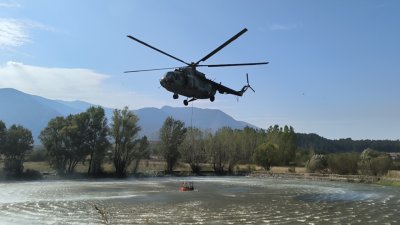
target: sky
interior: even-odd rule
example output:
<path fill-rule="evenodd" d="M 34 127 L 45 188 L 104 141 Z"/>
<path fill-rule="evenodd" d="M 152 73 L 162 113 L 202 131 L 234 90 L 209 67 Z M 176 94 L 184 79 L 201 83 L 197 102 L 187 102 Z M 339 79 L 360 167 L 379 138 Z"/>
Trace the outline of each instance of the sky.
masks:
<path fill-rule="evenodd" d="M 129 39 L 125 35 L 131 35 L 187 62 L 196 62 L 244 28 L 249 31 L 206 61 L 207 64 L 260 62 L 269 61 L 269 65 L 221 68 L 199 68 L 207 77 L 231 88 L 238 90 L 246 83 L 245 73 L 249 73 L 250 83 L 256 92 L 247 91 L 243 97 L 217 94 L 215 102 L 200 100 L 193 102 L 193 107 L 220 109 L 237 120 L 244 121 L 265 129 L 272 125 L 290 125 L 299 133 L 316 133 L 329 139 L 351 138 L 400 140 L 400 2 L 395 0 L 348 0 L 328 1 L 306 0 L 218 0 L 187 1 L 179 0 L 160 1 L 150 0 L 143 1 L 69 0 L 0 0 L 0 88 L 14 88 L 27 93 L 60 100 L 80 100 L 108 107 L 137 109 L 145 107 L 161 107 L 165 105 L 183 107 L 182 101 L 184 97 L 174 100 L 171 93 L 160 87 L 159 80 L 167 71 L 157 71 L 127 74 L 122 73 L 127 70 L 185 66 L 185 65 Z"/>

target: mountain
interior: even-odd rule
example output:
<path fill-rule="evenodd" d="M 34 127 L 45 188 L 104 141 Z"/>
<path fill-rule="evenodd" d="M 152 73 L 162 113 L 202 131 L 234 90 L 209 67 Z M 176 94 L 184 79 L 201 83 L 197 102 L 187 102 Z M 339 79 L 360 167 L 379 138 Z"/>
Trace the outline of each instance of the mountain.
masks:
<path fill-rule="evenodd" d="M 6 123 L 7 127 L 13 124 L 19 124 L 31 130 L 36 143 L 38 143 L 38 136 L 43 128 L 47 126 L 48 121 L 57 116 L 67 116 L 70 114 L 76 114 L 84 111 L 95 104 L 79 101 L 65 101 L 48 99 L 38 96 L 27 94 L 17 90 L 9 88 L 0 89 L 0 120 Z M 134 110 L 139 119 L 139 124 L 142 129 L 140 135 L 145 135 L 151 140 L 158 140 L 158 131 L 167 117 L 171 116 L 175 119 L 185 122 L 187 127 L 193 126 L 205 130 L 210 130 L 214 132 L 220 128 L 225 126 L 240 130 L 246 126 L 255 127 L 255 126 L 242 121 L 238 121 L 220 110 L 214 109 L 204 109 L 192 107 L 175 107 L 165 106 L 161 108 L 145 108 Z M 112 113 L 113 109 L 109 108 L 104 108 L 109 121 L 111 121 Z"/>
<path fill-rule="evenodd" d="M 168 116 L 171 116 L 175 119 L 183 121 L 187 127 L 193 126 L 198 128 L 202 130 L 210 130 L 213 132 L 217 131 L 220 127 L 230 127 L 234 129 L 242 129 L 247 126 L 251 127 L 256 128 L 255 126 L 245 122 L 235 120 L 230 116 L 220 110 L 214 109 L 204 109 L 193 107 L 176 107 L 164 106 L 160 109 L 156 108 L 144 108 L 136 110 L 135 111 L 139 118 L 140 118 L 139 123 L 141 125 L 143 133 L 153 140 L 158 139 L 158 132 L 163 123 Z"/>

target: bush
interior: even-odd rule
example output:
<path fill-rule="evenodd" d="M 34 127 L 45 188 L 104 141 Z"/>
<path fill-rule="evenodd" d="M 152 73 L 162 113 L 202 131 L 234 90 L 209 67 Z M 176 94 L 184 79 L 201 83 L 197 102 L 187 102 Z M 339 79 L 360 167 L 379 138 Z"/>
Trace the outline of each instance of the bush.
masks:
<path fill-rule="evenodd" d="M 39 150 L 34 150 L 28 155 L 30 156 L 28 156 L 26 161 L 39 162 L 47 161 L 47 154 L 46 150 L 42 149 L 37 149 Z"/>
<path fill-rule="evenodd" d="M 361 160 L 359 164 L 361 171 L 362 174 L 366 175 L 370 175 L 377 176 L 384 175 L 387 173 L 391 166 L 392 162 L 392 160 L 389 155 L 368 148 L 368 149 L 364 150 L 361 155 Z"/>
<path fill-rule="evenodd" d="M 23 165 L 22 160 L 16 159 L 6 159 L 4 162 L 4 166 L 3 170 L 7 178 L 19 177 L 22 174 L 23 170 Z"/>
<path fill-rule="evenodd" d="M 328 156 L 327 161 L 329 170 L 333 173 L 340 174 L 340 175 L 353 174 L 358 174 L 358 166 L 359 154 L 355 153 L 338 153 L 336 154 L 332 154 Z"/>
<path fill-rule="evenodd" d="M 390 170 L 400 170 L 400 160 L 394 160 L 391 165 Z"/>
<path fill-rule="evenodd" d="M 325 155 L 318 154 L 314 154 L 306 164 L 306 168 L 307 172 L 313 172 L 311 173 L 318 172 L 325 172 L 327 168 L 327 159 Z"/>
<path fill-rule="evenodd" d="M 39 171 L 31 169 L 27 169 L 22 175 L 22 179 L 31 180 L 38 180 L 43 178 L 41 173 Z"/>
<path fill-rule="evenodd" d="M 383 156 L 380 156 L 371 160 L 371 170 L 373 175 L 378 176 L 386 175 L 391 166 L 392 161 L 390 157 L 386 155 L 381 155 Z"/>

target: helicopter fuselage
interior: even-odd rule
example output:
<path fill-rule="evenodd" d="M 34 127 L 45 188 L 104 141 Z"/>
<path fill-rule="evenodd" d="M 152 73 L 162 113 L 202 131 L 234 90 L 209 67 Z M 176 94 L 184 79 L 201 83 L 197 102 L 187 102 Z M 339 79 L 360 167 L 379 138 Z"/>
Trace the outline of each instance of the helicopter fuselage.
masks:
<path fill-rule="evenodd" d="M 170 92 L 174 93 L 174 98 L 178 95 L 185 96 L 189 98 L 202 99 L 213 99 L 216 93 L 216 89 L 210 84 L 204 74 L 200 72 L 189 67 L 180 68 L 167 72 L 160 80 L 160 85 Z"/>

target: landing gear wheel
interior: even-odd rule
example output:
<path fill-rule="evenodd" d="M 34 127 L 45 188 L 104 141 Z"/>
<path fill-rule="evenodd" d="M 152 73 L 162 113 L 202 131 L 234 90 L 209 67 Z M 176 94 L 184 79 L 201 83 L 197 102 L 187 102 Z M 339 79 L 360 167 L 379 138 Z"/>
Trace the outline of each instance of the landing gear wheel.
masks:
<path fill-rule="evenodd" d="M 173 94 L 173 99 L 178 99 L 179 95 L 178 97 L 178 94 Z"/>
<path fill-rule="evenodd" d="M 186 107 L 188 105 L 188 101 L 186 100 L 184 100 L 183 103 Z"/>
<path fill-rule="evenodd" d="M 211 95 L 210 100 L 212 103 L 215 99 L 215 97 L 213 96 L 212 97 Z"/>

